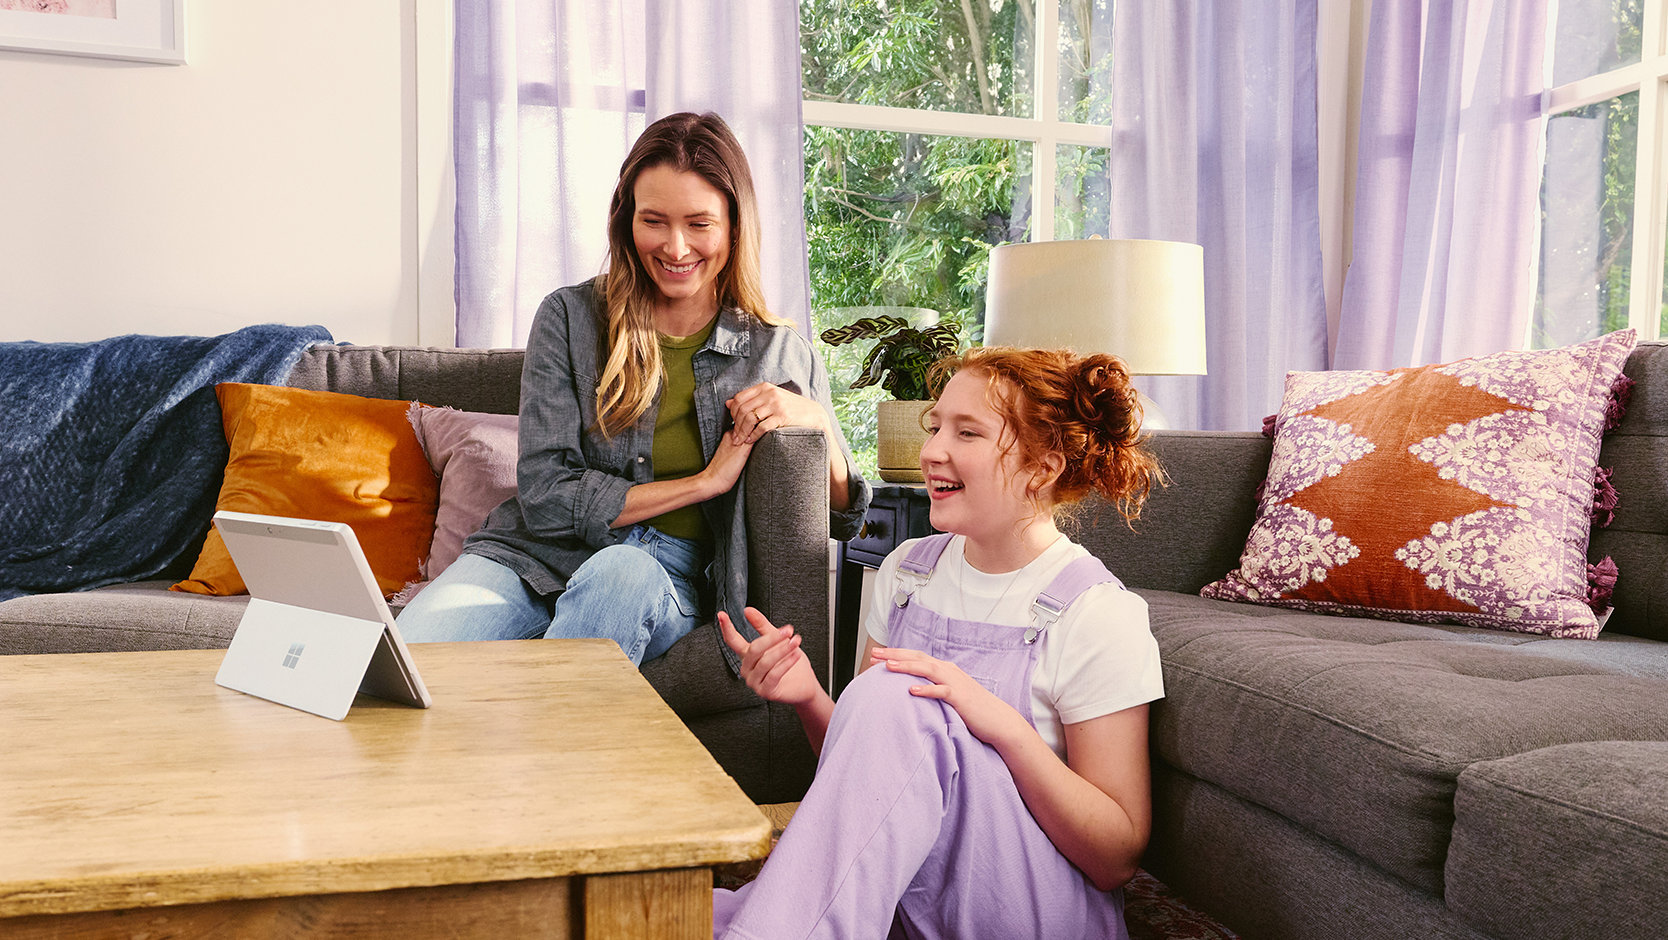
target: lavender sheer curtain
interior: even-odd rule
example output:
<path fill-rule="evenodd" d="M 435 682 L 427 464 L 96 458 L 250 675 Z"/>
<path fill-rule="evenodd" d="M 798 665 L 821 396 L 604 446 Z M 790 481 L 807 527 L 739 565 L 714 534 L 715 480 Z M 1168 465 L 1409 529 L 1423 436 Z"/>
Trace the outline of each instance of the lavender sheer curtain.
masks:
<path fill-rule="evenodd" d="M 1191 241 L 1204 246 L 1208 376 L 1148 377 L 1137 382 L 1161 407 L 1174 428 L 1237 430 L 1259 429 L 1263 417 L 1279 409 L 1286 371 L 1326 368 L 1327 326 L 1321 263 L 1316 98 L 1316 0 L 1248 0 L 1239 3 L 1169 2 L 1115 4 L 1111 236 Z"/>
<path fill-rule="evenodd" d="M 1538 226 L 1542 128 L 1543 54 L 1547 4 L 1542 0 L 1373 3 L 1367 39 L 1352 258 L 1345 285 L 1334 367 L 1377 369 L 1414 366 L 1523 347 L 1533 309 L 1533 265 Z"/>
<path fill-rule="evenodd" d="M 716 111 L 726 118 L 747 154 L 760 206 L 763 242 L 761 252 L 765 296 L 773 312 L 795 323 L 803 334 L 810 336 L 809 273 L 803 197 L 805 184 L 798 4 L 770 0 L 651 0 L 648 58 L 648 112 L 656 116 L 683 111 Z"/>
<path fill-rule="evenodd" d="M 809 329 L 808 278 L 803 224 L 799 57 L 796 5 L 763 0 L 458 0 L 455 11 L 455 95 L 457 344 L 462 347 L 516 347 L 524 345 L 538 303 L 548 291 L 593 277 L 607 267 L 606 209 L 624 155 L 649 121 L 679 110 L 716 111 L 725 117 L 749 155 L 765 227 L 765 290 L 771 309 Z"/>

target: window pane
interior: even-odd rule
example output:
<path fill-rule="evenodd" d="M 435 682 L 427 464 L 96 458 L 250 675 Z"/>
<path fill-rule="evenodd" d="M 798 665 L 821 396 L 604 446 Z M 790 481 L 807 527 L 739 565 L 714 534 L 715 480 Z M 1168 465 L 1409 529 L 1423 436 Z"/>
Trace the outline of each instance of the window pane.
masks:
<path fill-rule="evenodd" d="M 964 341 L 980 338 L 989 249 L 998 243 L 1024 240 L 1030 202 L 1027 179 L 1021 175 L 1021 162 L 1029 163 L 1029 145 L 1016 142 L 806 126 L 806 216 L 814 332 L 845 324 L 840 308 L 877 305 L 928 308 L 944 319 L 963 324 Z M 883 397 L 874 389 L 849 390 L 870 344 L 862 342 L 832 348 L 818 342 L 830 372 L 837 413 L 865 472 L 873 469 L 874 408 L 868 403 Z"/>
<path fill-rule="evenodd" d="M 1532 344 L 1541 349 L 1582 341 L 1628 325 L 1638 94 L 1633 93 L 1550 117 L 1547 134 L 1547 157 L 1542 186 L 1543 233 L 1539 291 Z"/>
<path fill-rule="evenodd" d="M 1560 85 L 1640 62 L 1644 0 L 1559 0 L 1554 37 L 1553 86 Z"/>
<path fill-rule="evenodd" d="M 1112 45 L 1112 13 L 1110 0 L 1059 0 L 1059 30 L 1058 45 L 1060 62 L 1058 119 L 1066 121 L 1104 125 L 1111 121 Z"/>
<path fill-rule="evenodd" d="M 1660 305 L 1658 337 L 1668 337 L 1668 246 L 1665 246 L 1664 271 L 1664 287 Z"/>
<path fill-rule="evenodd" d="M 803 89 L 805 99 L 968 113 L 1031 117 L 1031 0 L 887 0 L 805 0 L 800 4 Z"/>
<path fill-rule="evenodd" d="M 1110 190 L 1110 149 L 1060 145 L 1057 149 L 1057 171 L 1054 238 L 1058 240 L 1081 239 L 1096 235 L 1109 238 Z"/>

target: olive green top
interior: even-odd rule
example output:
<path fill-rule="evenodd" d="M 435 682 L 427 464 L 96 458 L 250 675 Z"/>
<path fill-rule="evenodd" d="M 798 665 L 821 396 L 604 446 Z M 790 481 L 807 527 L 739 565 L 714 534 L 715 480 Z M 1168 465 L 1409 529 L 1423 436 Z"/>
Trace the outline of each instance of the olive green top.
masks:
<path fill-rule="evenodd" d="M 693 356 L 708 340 L 716 323 L 716 317 L 694 335 L 681 337 L 659 334 L 665 377 L 652 444 L 653 477 L 656 481 L 685 478 L 699 472 L 706 465 L 694 403 L 695 380 L 693 368 Z M 674 537 L 706 542 L 711 536 L 698 503 L 645 520 L 646 524 Z"/>

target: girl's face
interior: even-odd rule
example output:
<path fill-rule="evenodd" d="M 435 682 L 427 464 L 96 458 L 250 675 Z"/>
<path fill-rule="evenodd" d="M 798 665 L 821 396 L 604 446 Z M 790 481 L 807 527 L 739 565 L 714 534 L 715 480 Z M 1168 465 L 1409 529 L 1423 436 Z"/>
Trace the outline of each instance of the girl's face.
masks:
<path fill-rule="evenodd" d="M 1020 472 L 1018 453 L 1003 419 L 987 402 L 988 375 L 964 370 L 952 376 L 927 418 L 931 435 L 921 450 L 920 463 L 930 499 L 930 521 L 937 530 L 965 535 L 973 540 L 1010 537 L 1040 510 L 1026 490 L 1030 475 Z"/>
<path fill-rule="evenodd" d="M 676 306 L 695 305 L 717 310 L 717 279 L 729 260 L 731 223 L 725 196 L 700 175 L 661 164 L 640 172 L 633 186 L 635 209 L 632 224 L 633 237 L 638 257 L 664 297 Z"/>

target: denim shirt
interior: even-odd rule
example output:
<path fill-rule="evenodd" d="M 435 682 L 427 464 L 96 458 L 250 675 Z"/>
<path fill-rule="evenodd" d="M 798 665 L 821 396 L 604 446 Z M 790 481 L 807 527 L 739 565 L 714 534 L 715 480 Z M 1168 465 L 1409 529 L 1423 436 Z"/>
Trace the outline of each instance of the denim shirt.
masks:
<path fill-rule="evenodd" d="M 531 329 L 524 360 L 519 423 L 518 493 L 492 512 L 481 529 L 467 539 L 464 551 L 489 558 L 515 571 L 534 591 L 547 596 L 563 590 L 571 573 L 598 549 L 619 542 L 630 528 L 611 529 L 632 486 L 653 481 L 652 444 L 659 397 L 635 423 L 607 439 L 597 431 L 596 388 L 606 357 L 606 318 L 594 281 L 553 291 L 542 303 Z M 833 412 L 825 368 L 808 341 L 792 327 L 767 325 L 736 309 L 723 309 L 706 344 L 693 357 L 696 385 L 694 402 L 703 450 L 710 461 L 728 424 L 727 399 L 763 380 L 814 399 L 827 411 L 850 476 L 850 509 L 830 514 L 830 533 L 847 540 L 858 532 L 870 501 L 871 487 L 858 472 Z M 744 634 L 753 634 L 741 613 L 746 603 L 748 570 L 745 521 L 738 488 L 700 504 L 716 544 L 708 572 L 719 609 L 725 610 Z M 738 665 L 727 646 L 721 648 L 734 669 Z"/>

